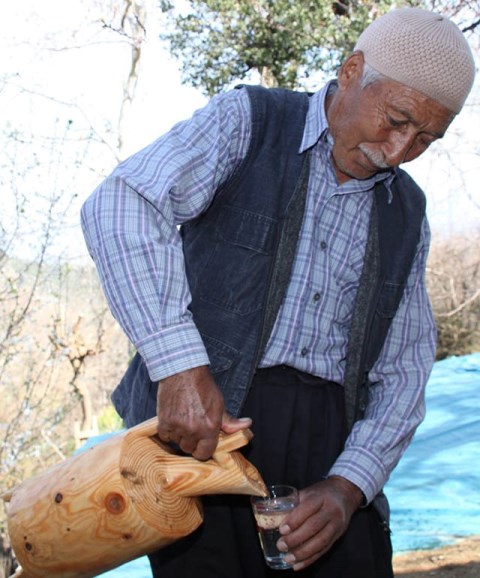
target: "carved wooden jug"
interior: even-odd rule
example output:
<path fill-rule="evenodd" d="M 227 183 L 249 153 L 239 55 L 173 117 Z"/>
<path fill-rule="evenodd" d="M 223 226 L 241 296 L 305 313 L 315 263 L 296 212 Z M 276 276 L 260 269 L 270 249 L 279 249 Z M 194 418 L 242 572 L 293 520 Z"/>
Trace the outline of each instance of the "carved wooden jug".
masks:
<path fill-rule="evenodd" d="M 156 417 L 122 433 L 116 435 L 24 482 L 2 497 L 7 503 L 8 528 L 13 548 L 23 570 L 14 575 L 26 578 L 90 578 L 133 559 L 159 549 L 192 532 L 203 522 L 200 495 L 223 493 L 266 495 L 265 486 L 257 470 L 237 450 L 248 443 L 252 436 L 248 429 L 227 436 L 221 435 L 216 451 L 212 459 L 202 463 L 191 457 L 178 455 L 156 437 Z"/>

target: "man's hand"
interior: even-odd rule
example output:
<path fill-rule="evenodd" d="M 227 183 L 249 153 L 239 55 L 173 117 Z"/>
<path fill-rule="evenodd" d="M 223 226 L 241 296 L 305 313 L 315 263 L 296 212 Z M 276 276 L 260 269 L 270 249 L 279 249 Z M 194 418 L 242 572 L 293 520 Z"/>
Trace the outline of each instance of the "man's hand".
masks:
<path fill-rule="evenodd" d="M 210 459 L 217 445 L 219 432 L 232 433 L 250 426 L 252 421 L 248 418 L 236 419 L 225 413 L 223 395 L 217 386 L 207 366 L 201 366 L 174 375 L 160 381 L 158 385 L 157 401 L 158 433 L 160 439 L 165 442 L 175 442 L 185 452 L 200 460 Z"/>
<path fill-rule="evenodd" d="M 286 561 L 294 565 L 293 570 L 300 570 L 310 565 L 328 551 L 339 537 L 346 531 L 352 515 L 361 504 L 363 495 L 359 488 L 344 478 L 333 476 L 327 479 L 300 491 L 300 504 L 285 519 L 280 529 L 282 536 L 277 544 L 281 551 L 288 552 Z"/>

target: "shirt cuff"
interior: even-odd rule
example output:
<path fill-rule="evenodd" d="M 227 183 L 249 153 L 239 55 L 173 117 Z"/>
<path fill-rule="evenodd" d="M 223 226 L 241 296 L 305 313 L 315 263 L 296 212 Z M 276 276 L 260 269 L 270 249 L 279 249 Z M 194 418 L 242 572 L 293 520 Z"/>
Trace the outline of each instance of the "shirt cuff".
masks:
<path fill-rule="evenodd" d="M 151 380 L 155 382 L 182 371 L 209 364 L 209 358 L 198 330 L 194 324 L 188 322 L 166 328 L 136 344 L 137 350 L 145 362 Z"/>
<path fill-rule="evenodd" d="M 354 447 L 344 449 L 329 472 L 329 476 L 335 475 L 340 476 L 348 480 L 357 486 L 363 493 L 368 505 L 382 489 L 388 478 L 388 474 L 382 462 L 372 453 L 362 448 Z"/>

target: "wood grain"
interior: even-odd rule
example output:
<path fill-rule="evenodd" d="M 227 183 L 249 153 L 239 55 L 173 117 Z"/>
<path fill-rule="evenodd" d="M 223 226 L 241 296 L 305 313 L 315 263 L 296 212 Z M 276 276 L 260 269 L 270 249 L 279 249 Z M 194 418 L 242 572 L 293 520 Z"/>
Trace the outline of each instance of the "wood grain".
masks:
<path fill-rule="evenodd" d="M 156 437 L 156 422 L 155 418 L 107 440 L 23 483 L 5 496 L 10 537 L 14 550 L 23 569 L 23 578 L 61 577 L 66 578 L 90 578 L 135 558 L 163 547 L 195 530 L 203 522 L 200 495 L 218 493 L 266 495 L 265 485 L 258 472 L 237 450 L 248 443 L 252 436 L 249 430 L 221 437 L 212 460 L 201 462 L 191 457 L 178 455 Z"/>

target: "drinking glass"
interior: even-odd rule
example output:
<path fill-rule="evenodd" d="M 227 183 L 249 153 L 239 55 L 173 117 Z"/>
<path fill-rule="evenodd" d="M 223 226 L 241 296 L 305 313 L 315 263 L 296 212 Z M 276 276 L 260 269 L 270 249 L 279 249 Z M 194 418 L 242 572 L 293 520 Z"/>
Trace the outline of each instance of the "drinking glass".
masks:
<path fill-rule="evenodd" d="M 285 562 L 286 553 L 279 551 L 276 545 L 280 537 L 279 527 L 289 512 L 299 504 L 299 497 L 297 489 L 288 485 L 272 485 L 267 487 L 268 493 L 268 497 L 262 497 L 252 496 L 251 502 L 256 522 L 258 534 L 266 563 L 270 568 L 277 569 L 288 569 L 292 567 Z"/>

